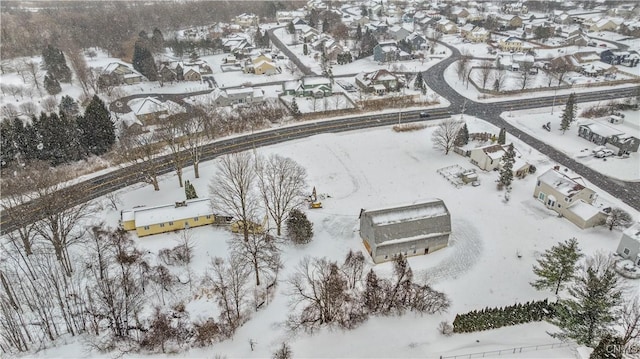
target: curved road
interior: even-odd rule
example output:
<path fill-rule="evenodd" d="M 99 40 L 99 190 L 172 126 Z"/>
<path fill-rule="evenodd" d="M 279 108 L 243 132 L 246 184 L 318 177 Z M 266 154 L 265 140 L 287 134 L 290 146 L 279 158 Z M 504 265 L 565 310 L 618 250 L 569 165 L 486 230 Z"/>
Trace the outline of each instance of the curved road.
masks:
<path fill-rule="evenodd" d="M 448 85 L 444 77 L 444 70 L 460 57 L 460 52 L 454 47 L 441 43 L 452 51 L 453 55 L 437 64 L 423 73 L 423 78 L 431 89 L 436 89 L 438 93 L 449 101 L 454 112 L 461 112 L 463 104 L 465 108 L 465 113 L 478 117 L 500 128 L 505 128 L 508 132 L 547 156 L 559 164 L 572 170 L 595 185 L 618 198 L 636 210 L 640 210 L 640 182 L 623 181 L 609 177 L 577 162 L 561 152 L 515 127 L 501 118 L 499 114 L 511 110 L 528 108 L 543 107 L 541 102 L 548 101 L 554 97 L 548 97 L 487 103 L 481 103 L 465 98 Z M 630 94 L 634 92 L 636 88 L 629 88 L 629 90 L 611 90 L 576 94 L 576 101 L 581 102 L 594 101 L 620 97 L 618 94 L 624 91 Z M 565 102 L 569 95 L 560 95 L 555 97 L 556 104 Z"/>

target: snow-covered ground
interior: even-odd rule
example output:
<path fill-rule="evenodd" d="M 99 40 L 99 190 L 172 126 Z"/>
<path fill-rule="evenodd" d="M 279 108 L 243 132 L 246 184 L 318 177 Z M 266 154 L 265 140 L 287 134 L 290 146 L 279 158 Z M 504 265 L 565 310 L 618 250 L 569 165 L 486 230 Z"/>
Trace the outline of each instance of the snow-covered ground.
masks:
<path fill-rule="evenodd" d="M 474 168 L 468 159 L 452 153 L 446 156 L 432 147 L 430 138 L 435 126 L 414 132 L 396 133 L 388 127 L 336 134 L 326 134 L 257 149 L 258 154 L 276 153 L 290 157 L 307 168 L 309 187 L 315 186 L 320 194 L 331 195 L 323 201 L 324 208 L 306 212 L 314 224 L 315 237 L 311 243 L 302 247 L 284 247 L 284 267 L 275 299 L 237 331 L 233 339 L 202 349 L 191 350 L 179 357 L 211 357 L 218 354 L 230 357 L 267 358 L 283 340 L 290 344 L 295 357 L 433 357 L 515 348 L 557 342 L 545 333 L 555 329 L 547 323 L 535 323 L 489 331 L 443 337 L 436 329 L 441 320 L 452 321 L 458 312 L 553 297 L 551 293 L 535 291 L 528 283 L 534 279 L 531 267 L 540 253 L 557 242 L 576 237 L 584 253 L 591 254 L 599 250 L 610 252 L 616 249 L 621 233 L 603 227 L 581 230 L 568 221 L 549 211 L 532 196 L 537 175 L 515 181 L 509 202 L 495 186 L 496 172 L 479 172 L 481 186 L 456 188 L 437 173 L 437 169 L 456 164 L 465 168 Z M 453 231 L 449 247 L 429 255 L 409 258 L 416 278 L 428 282 L 451 297 L 452 305 L 448 313 L 436 315 L 373 318 L 352 332 L 323 330 L 313 336 L 302 333 L 292 337 L 284 329 L 282 324 L 289 312 L 286 280 L 299 260 L 306 256 L 326 257 L 341 262 L 349 249 L 364 250 L 357 229 L 360 209 L 433 198 L 442 198 L 452 214 Z M 184 190 L 178 187 L 174 174 L 162 176 L 159 193 L 149 186 L 140 184 L 118 191 L 123 208 L 170 203 L 184 198 Z M 232 235 L 222 228 L 201 227 L 191 230 L 196 244 L 196 257 L 191 269 L 201 274 L 212 256 L 227 256 L 226 242 Z M 36 357 L 109 357 L 109 355 L 85 351 L 80 341 L 37 353 Z M 195 179 L 191 167 L 185 170 L 184 177 L 193 183 L 200 197 L 206 197 L 209 182 L 215 172 L 216 160 L 200 164 L 201 179 Z M 175 246 L 179 234 L 171 233 L 135 239 L 142 249 L 156 252 L 160 249 Z M 508 135 L 506 141 L 513 141 L 519 153 L 542 172 L 554 165 L 549 159 Z M 515 358 L 567 358 L 573 355 L 571 346 L 504 356 Z M 192 318 L 207 315 L 216 304 L 202 299 L 194 302 L 186 287 L 181 294 L 189 299 Z M 470 132 L 498 132 L 497 128 L 483 121 L 465 116 Z M 599 194 L 599 204 L 620 206 L 637 218 L 638 213 L 601 190 L 594 188 Z M 106 210 L 96 216 L 111 225 L 117 225 L 119 211 Z M 391 263 L 374 266 L 379 273 L 391 273 Z M 250 350 L 249 340 L 257 342 L 254 352 Z"/>

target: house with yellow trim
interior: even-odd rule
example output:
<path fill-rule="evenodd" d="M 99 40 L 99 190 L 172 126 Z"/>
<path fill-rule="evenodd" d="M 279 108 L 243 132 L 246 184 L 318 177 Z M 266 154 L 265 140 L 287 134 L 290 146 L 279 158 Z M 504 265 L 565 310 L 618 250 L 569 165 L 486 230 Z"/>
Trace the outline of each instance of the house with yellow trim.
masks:
<path fill-rule="evenodd" d="M 209 198 L 195 199 L 164 205 L 152 207 L 140 207 L 121 212 L 121 221 L 122 225 L 125 230 L 135 230 L 137 235 L 140 237 L 196 227 L 215 223 L 215 216 L 212 211 Z"/>

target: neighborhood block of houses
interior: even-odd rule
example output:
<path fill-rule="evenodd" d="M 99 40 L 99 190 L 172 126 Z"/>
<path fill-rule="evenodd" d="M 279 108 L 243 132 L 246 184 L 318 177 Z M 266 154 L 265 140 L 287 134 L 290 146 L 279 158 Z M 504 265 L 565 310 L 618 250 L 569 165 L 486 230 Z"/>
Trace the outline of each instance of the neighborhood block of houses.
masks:
<path fill-rule="evenodd" d="M 442 200 L 438 199 L 431 199 L 423 202 L 394 207 L 370 210 L 362 210 L 360 216 L 360 235 L 367 251 L 375 263 L 379 263 L 391 260 L 398 255 L 409 256 L 429 254 L 448 245 L 448 241 L 452 230 L 450 213 Z"/>
<path fill-rule="evenodd" d="M 592 205 L 597 197 L 595 192 L 584 185 L 581 177 L 576 177 L 572 178 L 565 174 L 560 172 L 559 166 L 550 169 L 538 177 L 537 184 L 535 188 L 533 196 L 545 205 L 545 207 L 554 211 L 580 228 L 583 229 L 601 225 L 605 222 L 607 215 L 596 207 Z"/>

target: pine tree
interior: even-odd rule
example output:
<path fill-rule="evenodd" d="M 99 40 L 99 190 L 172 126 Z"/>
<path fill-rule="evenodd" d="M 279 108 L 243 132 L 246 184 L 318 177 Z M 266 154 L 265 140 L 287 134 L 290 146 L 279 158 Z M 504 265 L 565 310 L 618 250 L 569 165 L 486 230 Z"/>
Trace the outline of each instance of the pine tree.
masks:
<path fill-rule="evenodd" d="M 65 96 L 62 96 L 61 101 L 59 105 L 59 112 L 67 115 L 73 117 L 78 115 L 79 111 L 79 107 L 77 102 L 71 97 L 67 95 L 63 95 Z"/>
<path fill-rule="evenodd" d="M 66 83 L 71 83 L 71 71 L 66 62 L 64 55 L 62 51 L 52 46 L 53 45 L 48 45 L 43 51 L 42 55 L 43 61 L 43 66 L 47 73 L 55 79 L 55 80 Z"/>
<path fill-rule="evenodd" d="M 552 324 L 558 326 L 561 331 L 551 335 L 558 338 L 570 338 L 582 345 L 592 346 L 607 333 L 610 327 L 618 318 L 615 310 L 621 300 L 622 293 L 618 285 L 618 277 L 611 267 L 599 268 L 589 266 L 582 275 L 577 278 L 573 286 L 568 288 L 570 297 L 566 299 L 560 299 L 556 308 L 556 314 L 551 320 Z"/>
<path fill-rule="evenodd" d="M 564 134 L 570 127 L 571 123 L 575 120 L 576 114 L 576 108 L 575 95 L 576 94 L 572 93 L 567 100 L 565 107 L 562 114 L 561 120 L 561 124 L 560 128 Z"/>
<path fill-rule="evenodd" d="M 468 129 L 466 123 L 465 123 L 458 132 L 456 136 L 455 143 L 454 143 L 456 146 L 461 147 L 469 143 L 469 134 Z"/>
<path fill-rule="evenodd" d="M 150 47 L 146 32 L 142 31 L 138 39 L 135 43 L 134 47 L 134 51 L 132 63 L 135 70 L 139 72 L 144 76 L 151 81 L 155 81 L 157 78 L 157 70 L 154 59 L 150 50 Z"/>
<path fill-rule="evenodd" d="M 158 28 L 154 28 L 153 33 L 151 39 L 151 45 L 155 53 L 159 53 L 163 52 L 164 48 L 164 38 L 162 33 Z"/>
<path fill-rule="evenodd" d="M 609 334 L 605 334 L 600 340 L 598 345 L 594 349 L 594 350 L 590 355 L 590 359 L 623 359 L 623 347 L 622 343 L 620 339 Z"/>
<path fill-rule="evenodd" d="M 43 83 L 46 90 L 50 95 L 54 95 L 58 94 L 62 91 L 61 86 L 57 79 L 53 76 L 50 74 L 46 74 L 48 75 L 45 75 Z"/>
<path fill-rule="evenodd" d="M 110 114 L 104 102 L 95 94 L 91 101 L 87 107 L 84 116 L 78 117 L 78 126 L 80 134 L 80 142 L 87 152 L 96 155 L 100 155 L 109 151 L 115 142 L 115 127 Z"/>
<path fill-rule="evenodd" d="M 15 145 L 14 139 L 16 134 L 13 126 L 13 122 L 8 120 L 0 121 L 0 166 L 4 168 L 11 165 L 15 161 L 18 154 L 19 153 Z"/>
<path fill-rule="evenodd" d="M 307 218 L 306 214 L 300 210 L 294 209 L 290 213 L 288 218 L 286 222 L 288 236 L 294 243 L 299 244 L 304 244 L 310 242 L 313 236 L 313 225 Z"/>
<path fill-rule="evenodd" d="M 506 144 L 506 130 L 505 128 L 501 128 L 498 137 L 498 141 L 497 139 L 498 144 L 502 145 Z"/>
<path fill-rule="evenodd" d="M 575 274 L 577 261 L 583 256 L 580 251 L 576 238 L 573 238 L 556 245 L 546 250 L 538 260 L 538 264 L 533 266 L 533 271 L 539 278 L 530 284 L 538 290 L 545 289 L 554 289 L 556 296 L 560 289 L 567 283 L 573 280 Z"/>
<path fill-rule="evenodd" d="M 422 72 L 418 72 L 415 79 L 414 84 L 414 88 L 422 90 L 424 87 L 424 83 L 422 75 Z"/>
<path fill-rule="evenodd" d="M 185 191 L 185 195 L 187 200 L 198 198 L 195 188 L 192 183 L 191 184 L 189 180 L 185 181 L 185 187 L 184 185 Z"/>
<path fill-rule="evenodd" d="M 301 115 L 301 113 L 297 104 L 297 102 L 295 98 L 293 98 L 291 105 L 291 112 L 294 118 L 299 118 Z"/>
<path fill-rule="evenodd" d="M 515 152 L 512 143 L 507 148 L 507 149 L 501 160 L 502 162 L 502 167 L 500 170 L 500 174 L 499 183 L 504 186 L 508 188 L 511 184 L 513 179 L 513 165 L 515 161 Z"/>
<path fill-rule="evenodd" d="M 42 113 L 34 124 L 40 140 L 38 147 L 37 155 L 38 159 L 49 162 L 53 166 L 81 159 L 83 154 L 79 139 L 79 132 L 74 118 L 65 115 L 59 116 L 55 112 L 50 115 Z"/>
<path fill-rule="evenodd" d="M 362 295 L 362 303 L 365 308 L 371 313 L 376 313 L 381 307 L 384 301 L 383 292 L 380 282 L 375 272 L 371 269 L 366 276 L 365 287 L 364 291 Z"/>
<path fill-rule="evenodd" d="M 289 22 L 287 26 L 287 30 L 289 34 L 295 34 L 295 27 L 292 21 L 290 22 Z"/>
<path fill-rule="evenodd" d="M 304 56 L 308 55 L 308 47 L 306 43 L 304 43 L 303 46 L 303 55 L 306 55 Z"/>
<path fill-rule="evenodd" d="M 360 24 L 358 23 L 356 30 L 356 40 L 359 41 L 362 39 L 362 29 Z"/>

